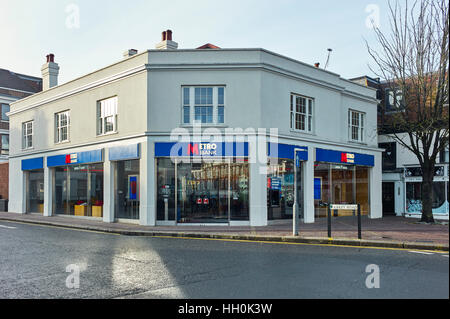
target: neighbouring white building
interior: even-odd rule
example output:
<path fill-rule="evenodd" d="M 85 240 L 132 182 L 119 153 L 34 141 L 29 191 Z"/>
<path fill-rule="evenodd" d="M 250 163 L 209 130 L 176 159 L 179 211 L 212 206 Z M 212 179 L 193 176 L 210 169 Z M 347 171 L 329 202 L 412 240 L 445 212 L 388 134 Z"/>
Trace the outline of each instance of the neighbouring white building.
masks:
<path fill-rule="evenodd" d="M 43 68 L 44 91 L 11 104 L 10 117 L 10 166 L 9 211 L 17 213 L 41 213 L 45 216 L 63 215 L 102 219 L 106 222 L 134 222 L 145 225 L 218 224 L 264 226 L 277 220 L 291 218 L 296 190 L 300 217 L 307 223 L 325 216 L 328 203 L 361 204 L 362 213 L 372 218 L 382 218 L 381 171 L 382 150 L 378 148 L 376 90 L 342 78 L 336 74 L 260 48 L 222 49 L 209 44 L 196 49 L 179 49 L 169 29 L 155 49 L 139 53 L 135 50 L 125 51 L 124 58 L 116 63 L 61 85 L 56 85 L 59 68 L 50 54 Z M 190 140 L 185 135 L 173 138 L 174 132 L 179 134 L 189 132 Z M 339 211 L 344 215 L 353 211 Z"/>
<path fill-rule="evenodd" d="M 383 199 L 383 210 L 385 215 L 391 213 L 398 216 L 413 217 L 420 218 L 422 213 L 421 189 L 422 175 L 421 169 L 417 158 L 413 153 L 404 147 L 389 135 L 379 135 L 379 147 L 386 150 L 383 155 L 382 163 L 383 171 L 382 185 Z M 431 195 L 433 202 L 433 218 L 438 219 L 449 220 L 449 153 L 448 148 L 439 154 L 437 161 L 433 183 L 433 190 Z M 399 135 L 407 144 L 409 140 L 408 134 Z"/>

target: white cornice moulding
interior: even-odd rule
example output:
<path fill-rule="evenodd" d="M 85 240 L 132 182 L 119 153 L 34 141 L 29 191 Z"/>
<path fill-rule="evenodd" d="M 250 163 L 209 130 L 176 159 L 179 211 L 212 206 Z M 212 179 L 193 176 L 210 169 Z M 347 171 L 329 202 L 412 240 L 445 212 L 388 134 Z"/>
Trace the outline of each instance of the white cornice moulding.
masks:
<path fill-rule="evenodd" d="M 8 113 L 8 116 L 18 114 L 25 111 L 69 96 L 122 79 L 143 71 L 162 70 L 171 70 L 176 69 L 191 70 L 208 69 L 212 70 L 227 69 L 235 69 L 239 68 L 244 69 L 260 69 L 280 74 L 313 84 L 337 91 L 343 94 L 364 100 L 371 103 L 377 103 L 376 99 L 371 97 L 362 95 L 358 93 L 349 91 L 343 86 L 338 85 L 325 81 L 319 79 L 315 79 L 308 76 L 284 69 L 274 65 L 265 63 L 229 63 L 219 64 L 145 64 L 102 79 L 87 84 L 79 87 L 56 95 L 19 109 L 13 110 Z M 46 92 L 39 92 L 38 94 Z"/>
<path fill-rule="evenodd" d="M 125 78 L 146 70 L 145 64 L 140 66 L 136 67 L 108 77 L 104 78 L 100 80 L 94 81 L 87 84 L 79 87 L 56 95 L 40 101 L 19 109 L 13 110 L 8 113 L 8 116 L 17 114 L 22 112 L 45 104 L 50 103 L 63 98 L 97 87 L 116 81 L 120 79 Z"/>

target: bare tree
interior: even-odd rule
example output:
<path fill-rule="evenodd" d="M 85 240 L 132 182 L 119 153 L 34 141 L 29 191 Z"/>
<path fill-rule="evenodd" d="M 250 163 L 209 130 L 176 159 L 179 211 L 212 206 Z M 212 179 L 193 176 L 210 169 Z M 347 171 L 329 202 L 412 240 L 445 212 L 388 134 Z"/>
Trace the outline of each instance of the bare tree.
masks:
<path fill-rule="evenodd" d="M 449 142 L 448 136 L 449 130 L 448 102 L 449 86 L 448 76 L 449 56 L 449 6 L 447 0 L 429 0 L 415 1 L 413 5 L 409 7 L 407 0 L 401 3 L 397 0 L 393 4 L 389 1 L 389 16 L 390 28 L 384 32 L 378 27 L 374 25 L 375 37 L 379 48 L 375 49 L 366 41 L 367 48 L 376 65 L 371 70 L 381 78 L 391 90 L 399 92 L 403 97 L 403 101 L 398 110 L 383 117 L 383 121 L 379 127 L 381 134 L 388 134 L 399 144 L 413 153 L 417 158 L 420 164 L 423 179 L 421 187 L 422 211 L 422 222 L 434 222 L 432 211 L 432 186 L 438 154 L 448 146 Z"/>

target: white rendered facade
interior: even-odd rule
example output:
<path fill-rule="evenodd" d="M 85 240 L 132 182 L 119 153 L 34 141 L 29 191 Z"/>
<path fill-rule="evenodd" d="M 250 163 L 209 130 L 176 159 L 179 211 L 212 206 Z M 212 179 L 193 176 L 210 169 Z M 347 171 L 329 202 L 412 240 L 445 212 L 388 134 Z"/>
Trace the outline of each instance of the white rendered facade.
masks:
<path fill-rule="evenodd" d="M 240 135 L 248 145 L 247 199 L 249 210 L 248 218 L 224 221 L 230 225 L 264 226 L 269 223 L 267 211 L 267 167 L 268 141 L 308 149 L 308 158 L 302 162 L 302 192 L 304 208 L 304 222 L 311 223 L 315 220 L 314 187 L 315 183 L 314 168 L 318 149 L 344 153 L 359 154 L 370 157 L 373 163 L 367 167 L 369 218 L 382 218 L 381 195 L 381 151 L 378 147 L 377 124 L 377 103 L 374 90 L 341 78 L 337 75 L 262 49 L 173 50 L 150 50 L 127 58 L 119 62 L 64 84 L 54 87 L 12 104 L 10 114 L 10 191 L 9 212 L 32 213 L 27 205 L 27 186 L 29 175 L 22 161 L 42 159 L 43 181 L 43 203 L 39 206 L 45 216 L 55 215 L 55 188 L 58 156 L 101 151 L 102 175 L 102 218 L 104 222 L 122 221 L 115 212 L 117 208 L 117 176 L 122 164 L 110 159 L 113 149 L 115 156 L 128 146 L 131 150 L 137 144 L 138 154 L 128 168 L 138 163 L 137 174 L 128 176 L 128 189 L 138 183 L 138 217 L 133 221 L 145 225 L 176 225 L 179 218 L 159 220 L 158 211 L 163 208 L 167 214 L 169 200 L 159 201 L 161 191 L 158 181 L 158 143 L 173 142 L 171 135 L 174 129 L 194 131 L 193 121 L 185 121 L 184 112 L 183 89 L 211 88 L 213 92 L 219 92 L 218 88 L 224 88 L 224 102 L 215 101 L 217 95 L 213 93 L 213 107 L 205 112 L 213 117 L 212 123 L 203 123 L 199 142 L 211 142 L 209 135 L 224 134 L 235 144 Z M 290 106 L 292 95 L 310 98 L 314 102 L 310 130 L 298 130 L 291 122 Z M 116 127 L 106 134 L 99 134 L 98 123 L 99 102 L 117 96 Z M 349 140 L 349 109 L 364 114 L 364 140 L 357 142 Z M 55 114 L 70 111 L 69 139 L 62 142 L 55 141 Z M 23 148 L 23 124 L 33 120 L 32 147 Z M 269 129 L 277 129 L 274 140 L 269 139 Z M 197 117 L 193 102 L 189 111 L 191 117 Z M 177 190 L 175 207 L 184 193 Z M 95 168 L 88 168 L 88 177 L 90 181 Z M 218 112 L 223 112 L 223 123 L 217 120 Z M 259 128 L 267 130 L 253 139 Z M 228 187 L 228 198 L 232 193 Z M 228 199 L 228 210 L 232 199 Z"/>

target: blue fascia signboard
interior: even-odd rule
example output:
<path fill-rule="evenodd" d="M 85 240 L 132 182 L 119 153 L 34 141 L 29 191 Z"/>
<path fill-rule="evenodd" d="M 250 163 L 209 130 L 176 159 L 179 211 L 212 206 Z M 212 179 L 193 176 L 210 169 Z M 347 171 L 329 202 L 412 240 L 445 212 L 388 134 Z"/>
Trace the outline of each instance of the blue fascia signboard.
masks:
<path fill-rule="evenodd" d="M 155 157 L 248 157 L 248 142 L 198 142 L 194 143 L 182 142 L 155 142 Z"/>
<path fill-rule="evenodd" d="M 297 159 L 301 161 L 307 161 L 308 159 L 308 148 L 306 147 L 287 144 L 275 143 L 268 143 L 268 157 L 277 158 L 292 159 L 293 161 L 295 157 L 294 152 L 295 149 L 299 149 L 299 151 L 297 151 Z"/>
<path fill-rule="evenodd" d="M 343 164 L 359 165 L 363 166 L 367 166 L 374 167 L 374 156 L 372 155 L 363 154 L 351 152 L 331 150 L 316 148 L 316 162 L 323 162 Z"/>
<path fill-rule="evenodd" d="M 112 161 L 126 160 L 139 159 L 140 157 L 140 149 L 139 144 L 131 144 L 133 145 L 128 145 L 124 146 L 116 147 L 109 148 L 108 153 L 109 160 Z"/>
<path fill-rule="evenodd" d="M 53 167 L 70 165 L 83 164 L 101 162 L 103 162 L 103 150 L 102 149 L 98 150 L 84 152 L 70 153 L 70 154 L 51 156 L 47 157 L 47 167 Z"/>
<path fill-rule="evenodd" d="M 35 158 L 23 160 L 21 162 L 21 169 L 24 171 L 40 169 L 43 169 L 44 165 L 43 164 L 43 157 L 38 157 L 40 158 Z"/>

